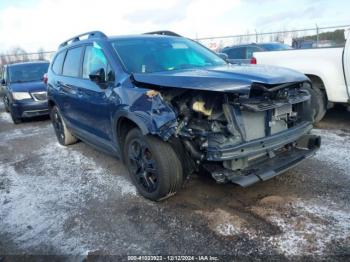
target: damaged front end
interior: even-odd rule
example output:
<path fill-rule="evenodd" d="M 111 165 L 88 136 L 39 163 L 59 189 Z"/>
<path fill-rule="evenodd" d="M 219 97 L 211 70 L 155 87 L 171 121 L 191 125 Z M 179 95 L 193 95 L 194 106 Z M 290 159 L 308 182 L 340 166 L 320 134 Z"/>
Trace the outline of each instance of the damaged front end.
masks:
<path fill-rule="evenodd" d="M 187 173 L 203 168 L 210 173 L 215 180 L 220 183 L 232 182 L 245 187 L 260 181 L 265 181 L 281 173 L 294 166 L 301 161 L 313 155 L 320 146 L 320 137 L 309 134 L 312 127 L 312 113 L 308 105 L 310 97 L 309 93 L 303 89 L 303 85 L 310 85 L 308 81 L 281 84 L 269 84 L 253 83 L 250 87 L 248 92 L 220 92 L 156 86 L 137 84 L 152 90 L 146 96 L 153 97 L 157 102 L 161 101 L 174 111 L 176 119 L 163 125 L 158 133 L 164 140 L 168 140 L 180 154 Z"/>

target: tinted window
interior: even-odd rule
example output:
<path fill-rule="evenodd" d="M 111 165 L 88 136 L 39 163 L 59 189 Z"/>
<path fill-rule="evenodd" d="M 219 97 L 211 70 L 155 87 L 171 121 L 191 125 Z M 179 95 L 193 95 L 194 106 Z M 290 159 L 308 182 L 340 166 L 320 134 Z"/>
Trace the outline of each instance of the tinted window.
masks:
<path fill-rule="evenodd" d="M 241 47 L 237 48 L 234 48 L 222 51 L 224 52 L 228 55 L 229 59 L 243 59 L 247 58 L 245 56 L 245 47 Z"/>
<path fill-rule="evenodd" d="M 162 38 L 157 37 L 153 38 L 142 38 L 120 39 L 112 42 L 113 47 L 117 51 L 128 72 L 146 73 L 193 68 L 207 67 L 212 66 L 223 65 L 227 63 L 212 52 L 195 42 L 188 39 L 175 37 L 166 37 Z"/>
<path fill-rule="evenodd" d="M 10 82 L 25 82 L 40 81 L 43 77 L 44 74 L 47 73 L 48 68 L 49 64 L 47 63 L 39 63 L 37 64 L 25 64 L 13 65 L 8 68 Z"/>
<path fill-rule="evenodd" d="M 57 74 L 61 74 L 62 72 L 62 68 L 65 55 L 65 52 L 62 52 L 58 54 L 55 59 L 52 67 L 53 72 Z"/>
<path fill-rule="evenodd" d="M 77 77 L 79 76 L 80 63 L 81 55 L 83 48 L 81 47 L 77 47 L 79 48 L 75 48 L 68 50 L 64 63 L 63 69 L 63 73 L 62 74 L 66 76 Z"/>

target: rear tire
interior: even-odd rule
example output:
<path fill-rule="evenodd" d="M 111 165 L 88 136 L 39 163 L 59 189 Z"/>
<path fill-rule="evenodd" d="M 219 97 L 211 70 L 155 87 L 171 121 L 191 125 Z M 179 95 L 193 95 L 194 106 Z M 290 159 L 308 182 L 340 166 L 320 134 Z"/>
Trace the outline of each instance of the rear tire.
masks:
<path fill-rule="evenodd" d="M 62 117 L 58 108 L 59 107 L 54 106 L 51 111 L 50 113 L 50 117 L 54 128 L 57 139 L 60 144 L 65 146 L 73 144 L 77 142 L 78 141 L 76 137 L 74 137 L 67 127 Z"/>
<path fill-rule="evenodd" d="M 317 83 L 314 83 L 312 87 L 305 86 L 302 88 L 306 90 L 310 93 L 311 97 L 310 105 L 313 113 L 314 123 L 316 123 L 322 120 L 322 119 L 325 115 L 327 110 L 327 100 L 326 96 Z"/>
<path fill-rule="evenodd" d="M 138 128 L 133 128 L 126 136 L 123 148 L 123 154 L 125 163 L 129 171 L 131 178 L 141 195 L 153 201 L 159 201 L 167 198 L 173 195 L 181 188 L 183 181 L 183 172 L 181 163 L 175 152 L 169 143 L 163 141 L 156 137 L 150 135 L 144 136 Z"/>

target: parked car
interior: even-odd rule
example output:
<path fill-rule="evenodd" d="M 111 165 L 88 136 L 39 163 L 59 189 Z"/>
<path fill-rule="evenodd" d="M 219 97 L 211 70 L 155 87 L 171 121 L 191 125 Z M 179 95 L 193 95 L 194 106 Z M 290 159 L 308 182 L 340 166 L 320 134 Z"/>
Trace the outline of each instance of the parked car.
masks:
<path fill-rule="evenodd" d="M 35 62 L 28 62 L 11 64 L 3 66 L 1 85 L 5 87 L 5 94 L 3 98 L 6 111 L 10 113 L 14 123 L 17 124 L 21 122 L 23 118 L 27 118 L 44 115 L 48 115 L 47 93 L 47 89 L 42 80 L 43 76 L 47 71 L 50 62 L 42 61 Z"/>
<path fill-rule="evenodd" d="M 343 44 L 333 40 L 322 40 L 316 41 L 318 40 L 300 39 L 295 39 L 294 41 L 293 39 L 292 47 L 298 49 L 316 48 L 333 47 L 338 47 L 342 45 Z"/>
<path fill-rule="evenodd" d="M 320 145 L 320 137 L 309 134 L 313 121 L 309 108 L 309 93 L 303 88 L 311 85 L 305 75 L 288 69 L 247 65 L 235 66 L 229 64 L 212 51 L 189 39 L 165 32 L 130 36 L 108 37 L 101 32 L 90 32 L 72 38 L 62 43 L 52 61 L 48 71 L 48 101 L 53 125 L 59 144 L 68 145 L 81 140 L 122 159 L 126 165 L 137 189 L 143 196 L 152 200 L 160 200 L 175 194 L 180 188 L 185 177 L 198 170 L 209 172 L 217 182 L 232 182 L 242 186 L 248 186 L 274 177 L 314 154 Z"/>
<path fill-rule="evenodd" d="M 297 70 L 307 75 L 312 82 L 312 86 L 308 88 L 312 98 L 311 103 L 315 116 L 316 122 L 320 121 L 325 115 L 327 108 L 331 108 L 334 103 L 340 103 L 350 106 L 350 45 L 349 34 L 346 41 L 345 47 L 327 48 L 288 50 L 276 52 L 258 52 L 254 53 L 254 62 L 258 64 L 281 66 Z"/>
<path fill-rule="evenodd" d="M 291 47 L 285 44 L 280 43 L 276 42 L 272 42 L 270 43 L 265 43 L 238 45 L 223 48 L 220 52 L 225 53 L 229 56 L 228 57 L 227 61 L 234 64 L 249 63 L 250 63 L 252 57 L 254 52 L 272 51 L 287 50 L 292 49 Z"/>

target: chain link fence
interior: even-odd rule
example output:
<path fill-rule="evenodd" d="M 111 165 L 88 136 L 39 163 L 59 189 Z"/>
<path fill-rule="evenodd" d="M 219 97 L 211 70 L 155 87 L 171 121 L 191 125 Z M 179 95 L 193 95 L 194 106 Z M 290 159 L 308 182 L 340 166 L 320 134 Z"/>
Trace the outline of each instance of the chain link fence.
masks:
<path fill-rule="evenodd" d="M 288 30 L 272 32 L 260 32 L 256 31 L 252 33 L 247 32 L 247 34 L 216 37 L 197 38 L 197 41 L 215 51 L 220 51 L 223 47 L 242 44 L 269 42 L 279 42 L 287 44 L 295 48 L 317 48 L 322 47 L 343 46 L 345 43 L 344 30 L 349 29 L 350 25 L 341 25 L 343 26 L 325 27 L 320 27 L 316 26 L 312 28 L 297 30 Z M 9 64 L 17 62 L 21 62 L 37 60 L 45 60 L 50 61 L 54 53 L 54 51 L 32 53 L 26 53 L 22 48 L 16 48 L 12 54 L 0 55 L 0 65 Z"/>
<path fill-rule="evenodd" d="M 345 25 L 329 27 L 318 27 L 317 24 L 314 28 L 310 28 L 297 30 L 288 30 L 272 32 L 261 32 L 255 31 L 240 35 L 235 35 L 216 37 L 208 37 L 195 39 L 200 43 L 213 50 L 218 51 L 227 46 L 256 43 L 271 42 L 280 42 L 291 46 L 295 48 L 316 48 L 323 47 L 344 46 L 345 43 L 344 30 L 350 28 L 350 25 Z"/>
<path fill-rule="evenodd" d="M 0 55 L 0 66 L 4 65 L 5 64 L 10 64 L 18 62 L 38 61 L 44 61 L 42 60 L 50 61 L 54 53 L 54 51 L 44 52 L 31 53 L 27 53 L 23 50 L 22 49 L 12 54 Z"/>

